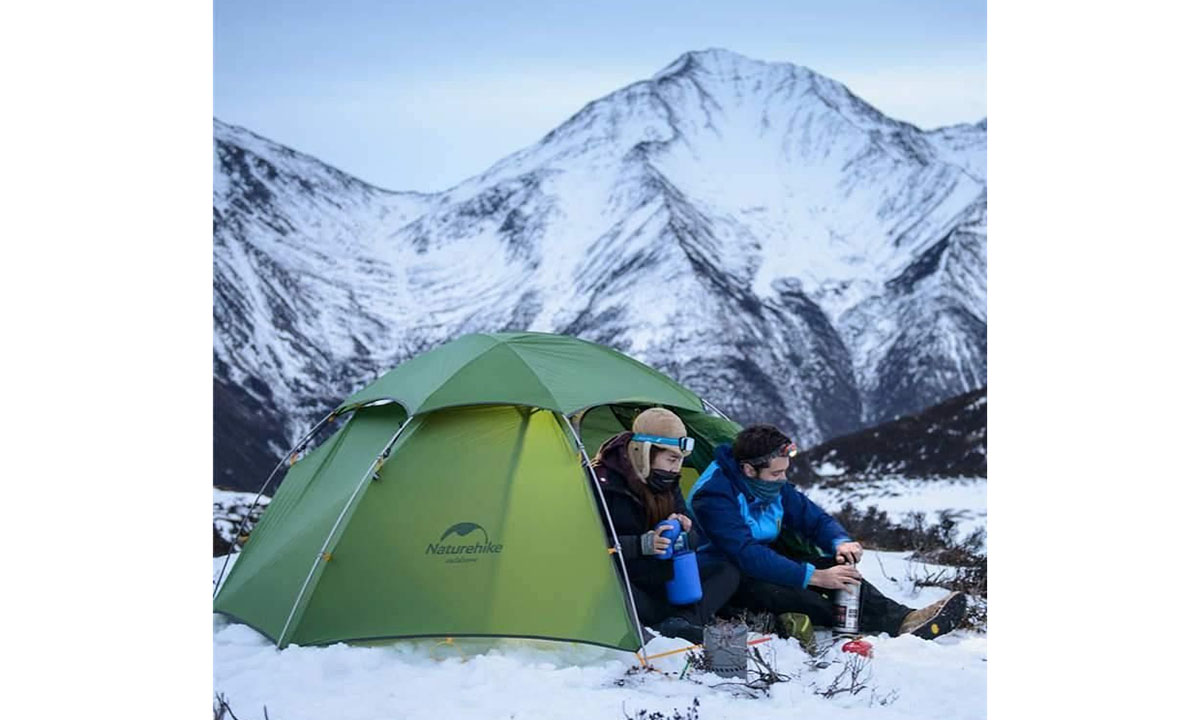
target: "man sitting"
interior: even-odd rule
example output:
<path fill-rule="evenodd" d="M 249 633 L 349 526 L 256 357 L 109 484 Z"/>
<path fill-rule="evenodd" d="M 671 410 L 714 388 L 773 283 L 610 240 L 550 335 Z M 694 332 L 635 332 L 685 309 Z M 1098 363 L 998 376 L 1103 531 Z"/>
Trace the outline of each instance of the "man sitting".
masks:
<path fill-rule="evenodd" d="M 775 613 L 806 613 L 814 625 L 833 626 L 834 622 L 833 592 L 856 585 L 861 587 L 860 630 L 864 632 L 910 633 L 926 639 L 950 632 L 960 622 L 965 611 L 965 596 L 957 591 L 919 611 L 889 599 L 864 579 L 854 566 L 864 552 L 839 523 L 785 479 L 796 445 L 772 425 L 753 425 L 739 433 L 732 446 L 722 445 L 715 450 L 715 459 L 693 485 L 687 503 L 705 540 L 699 546 L 698 554 L 734 561 L 743 577 L 731 604 L 754 610 L 765 610 Z M 792 558 L 781 553 L 776 542 L 782 531 L 791 531 L 812 549 Z"/>

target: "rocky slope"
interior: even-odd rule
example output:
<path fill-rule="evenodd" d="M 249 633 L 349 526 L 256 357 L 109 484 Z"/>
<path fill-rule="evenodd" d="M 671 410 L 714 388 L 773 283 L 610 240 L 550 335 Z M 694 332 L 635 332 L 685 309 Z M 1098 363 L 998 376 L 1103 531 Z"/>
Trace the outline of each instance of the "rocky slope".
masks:
<path fill-rule="evenodd" d="M 804 486 L 816 481 L 828 487 L 884 476 L 901 476 L 913 478 L 949 477 L 987 477 L 987 396 L 985 387 L 955 397 L 917 413 L 825 442 L 802 452 L 796 457 L 789 474 L 792 480 Z"/>
<path fill-rule="evenodd" d="M 986 384 L 986 122 L 928 131 L 888 118 L 835 81 L 793 64 L 759 62 L 720 49 L 685 54 L 653 77 L 594 101 L 539 141 L 445 192 L 428 195 L 381 190 L 245 130 L 214 121 L 214 483 L 254 488 L 289 445 L 337 400 L 397 363 L 468 331 L 525 329 L 562 332 L 610 344 L 677 378 L 742 422 L 778 422 L 808 446 L 923 407 Z"/>

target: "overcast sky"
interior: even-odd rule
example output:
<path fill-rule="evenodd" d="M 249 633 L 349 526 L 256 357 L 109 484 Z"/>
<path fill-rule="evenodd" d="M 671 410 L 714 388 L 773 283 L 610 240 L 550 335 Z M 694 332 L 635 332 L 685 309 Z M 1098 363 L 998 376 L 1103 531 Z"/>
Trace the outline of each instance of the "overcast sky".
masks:
<path fill-rule="evenodd" d="M 504 156 L 535 142 L 588 102 L 654 74 L 686 51 L 722 47 L 755 59 L 800 64 L 839 81 L 890 116 L 927 128 L 979 120 L 986 116 L 986 2 L 976 0 L 906 1 L 811 0 L 707 1 L 606 0 L 602 2 L 408 0 L 214 0 L 214 116 L 319 158 L 368 182 L 393 190 L 438 191 L 477 174 Z"/>

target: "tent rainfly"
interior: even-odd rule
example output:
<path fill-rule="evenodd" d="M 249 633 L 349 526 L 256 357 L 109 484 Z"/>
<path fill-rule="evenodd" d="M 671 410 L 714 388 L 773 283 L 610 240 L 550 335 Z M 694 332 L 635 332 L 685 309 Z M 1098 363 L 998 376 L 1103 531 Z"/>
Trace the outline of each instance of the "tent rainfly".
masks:
<path fill-rule="evenodd" d="M 418 637 L 520 637 L 575 641 L 633 651 L 643 646 L 622 557 L 604 530 L 611 522 L 587 460 L 606 437 L 629 428 L 637 411 L 652 406 L 669 407 L 682 418 L 697 442 L 684 473 L 685 486 L 710 461 L 714 445 L 729 441 L 739 428 L 674 380 L 608 347 L 570 337 L 538 333 L 470 334 L 408 360 L 347 399 L 307 434 L 271 476 L 290 463 L 282 483 L 215 596 L 214 609 L 269 636 L 279 647 Z"/>

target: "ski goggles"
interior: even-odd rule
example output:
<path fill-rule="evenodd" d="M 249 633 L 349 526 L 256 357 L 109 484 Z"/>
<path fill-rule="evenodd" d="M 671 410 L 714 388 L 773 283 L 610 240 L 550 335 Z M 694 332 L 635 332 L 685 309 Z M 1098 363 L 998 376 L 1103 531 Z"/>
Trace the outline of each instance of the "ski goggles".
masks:
<path fill-rule="evenodd" d="M 694 438 L 688 437 L 671 438 L 647 434 L 637 433 L 632 436 L 632 441 L 643 442 L 678 447 L 685 453 L 690 453 L 694 448 L 695 443 Z"/>
<path fill-rule="evenodd" d="M 775 450 L 765 455 L 742 461 L 754 467 L 760 467 L 769 464 L 771 460 L 780 457 L 795 457 L 798 453 L 798 448 L 796 444 L 790 440 Z"/>

